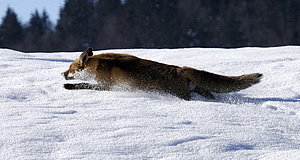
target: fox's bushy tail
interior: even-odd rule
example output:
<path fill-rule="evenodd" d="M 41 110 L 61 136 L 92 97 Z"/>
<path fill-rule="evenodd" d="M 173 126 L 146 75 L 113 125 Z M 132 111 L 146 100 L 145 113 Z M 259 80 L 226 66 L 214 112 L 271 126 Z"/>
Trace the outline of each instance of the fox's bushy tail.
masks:
<path fill-rule="evenodd" d="M 209 92 L 222 93 L 233 92 L 248 88 L 249 87 L 257 83 L 259 83 L 263 75 L 259 73 L 256 73 L 238 76 L 227 76 L 219 75 L 212 73 L 200 70 L 198 70 L 188 67 L 182 67 L 179 72 L 185 77 L 192 81 L 195 85 L 204 90 Z"/>

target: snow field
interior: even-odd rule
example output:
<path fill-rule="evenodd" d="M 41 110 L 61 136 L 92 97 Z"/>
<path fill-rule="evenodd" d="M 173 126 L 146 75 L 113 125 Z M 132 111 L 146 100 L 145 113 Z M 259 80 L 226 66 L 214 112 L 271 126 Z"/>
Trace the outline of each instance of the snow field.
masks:
<path fill-rule="evenodd" d="M 0 155 L 1 159 L 18 159 L 22 160 L 31 159 L 156 159 L 289 159 L 300 159 L 300 69 L 300 47 L 294 46 L 284 46 L 286 47 L 264 48 L 212 49 L 193 48 L 187 49 L 136 49 L 95 51 L 94 54 L 98 54 L 110 52 L 131 54 L 139 57 L 153 60 L 164 63 L 182 66 L 188 66 L 224 75 L 238 75 L 259 72 L 264 74 L 262 82 L 248 89 L 236 93 L 224 94 L 216 94 L 218 101 L 209 101 L 195 94 L 192 101 L 185 101 L 170 95 L 157 93 L 132 90 L 123 90 L 117 87 L 112 91 L 66 90 L 61 87 L 65 83 L 75 83 L 79 81 L 67 81 L 59 74 L 66 70 L 71 62 L 79 56 L 81 52 L 73 53 L 25 53 L 4 49 L 0 49 Z"/>

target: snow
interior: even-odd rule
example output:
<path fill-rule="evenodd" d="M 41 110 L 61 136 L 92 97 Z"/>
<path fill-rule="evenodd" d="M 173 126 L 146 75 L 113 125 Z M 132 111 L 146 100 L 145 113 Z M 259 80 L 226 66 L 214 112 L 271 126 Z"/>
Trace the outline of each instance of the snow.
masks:
<path fill-rule="evenodd" d="M 170 160 L 183 159 L 265 159 L 300 159 L 300 68 L 300 46 L 286 46 L 270 48 L 244 48 L 230 49 L 198 48 L 176 49 L 132 49 L 95 51 L 94 54 L 111 52 L 131 54 L 140 57 L 178 66 L 188 66 L 224 75 L 237 75 L 258 72 L 264 74 L 262 82 L 250 88 L 236 93 L 224 94 L 216 94 L 218 101 L 208 101 L 198 95 L 193 95 L 193 101 L 185 101 L 170 95 L 134 90 L 123 90 L 117 87 L 112 91 L 70 90 L 66 90 L 62 87 L 64 83 L 75 83 L 79 81 L 65 81 L 60 73 L 66 70 L 71 62 L 79 56 L 80 52 L 74 53 L 24 53 L 0 48 L 0 155 L 1 159 L 27 160 L 37 159 L 41 160 L 74 159 L 166 159 Z"/>

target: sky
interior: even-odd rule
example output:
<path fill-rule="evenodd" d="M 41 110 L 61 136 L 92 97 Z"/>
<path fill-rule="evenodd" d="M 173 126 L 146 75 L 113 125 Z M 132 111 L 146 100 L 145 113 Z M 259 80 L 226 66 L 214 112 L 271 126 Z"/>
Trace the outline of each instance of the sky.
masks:
<path fill-rule="evenodd" d="M 1 20 L 0 20 L 2 23 L 2 20 L 8 7 L 12 8 L 16 13 L 18 16 L 18 18 L 22 24 L 26 24 L 30 19 L 32 13 L 37 9 L 40 13 L 44 10 L 48 13 L 50 20 L 55 24 L 59 16 L 59 12 L 60 8 L 64 5 L 65 0 L 0 0 L 0 14 Z"/>

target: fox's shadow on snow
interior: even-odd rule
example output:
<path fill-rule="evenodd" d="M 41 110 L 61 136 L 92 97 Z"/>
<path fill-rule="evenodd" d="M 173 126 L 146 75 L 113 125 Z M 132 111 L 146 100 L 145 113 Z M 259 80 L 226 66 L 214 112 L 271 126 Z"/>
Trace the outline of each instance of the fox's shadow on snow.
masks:
<path fill-rule="evenodd" d="M 20 58 L 18 59 L 25 60 L 32 60 L 41 61 L 56 62 L 70 63 L 74 61 L 73 60 L 67 59 L 54 59 L 40 58 Z"/>

